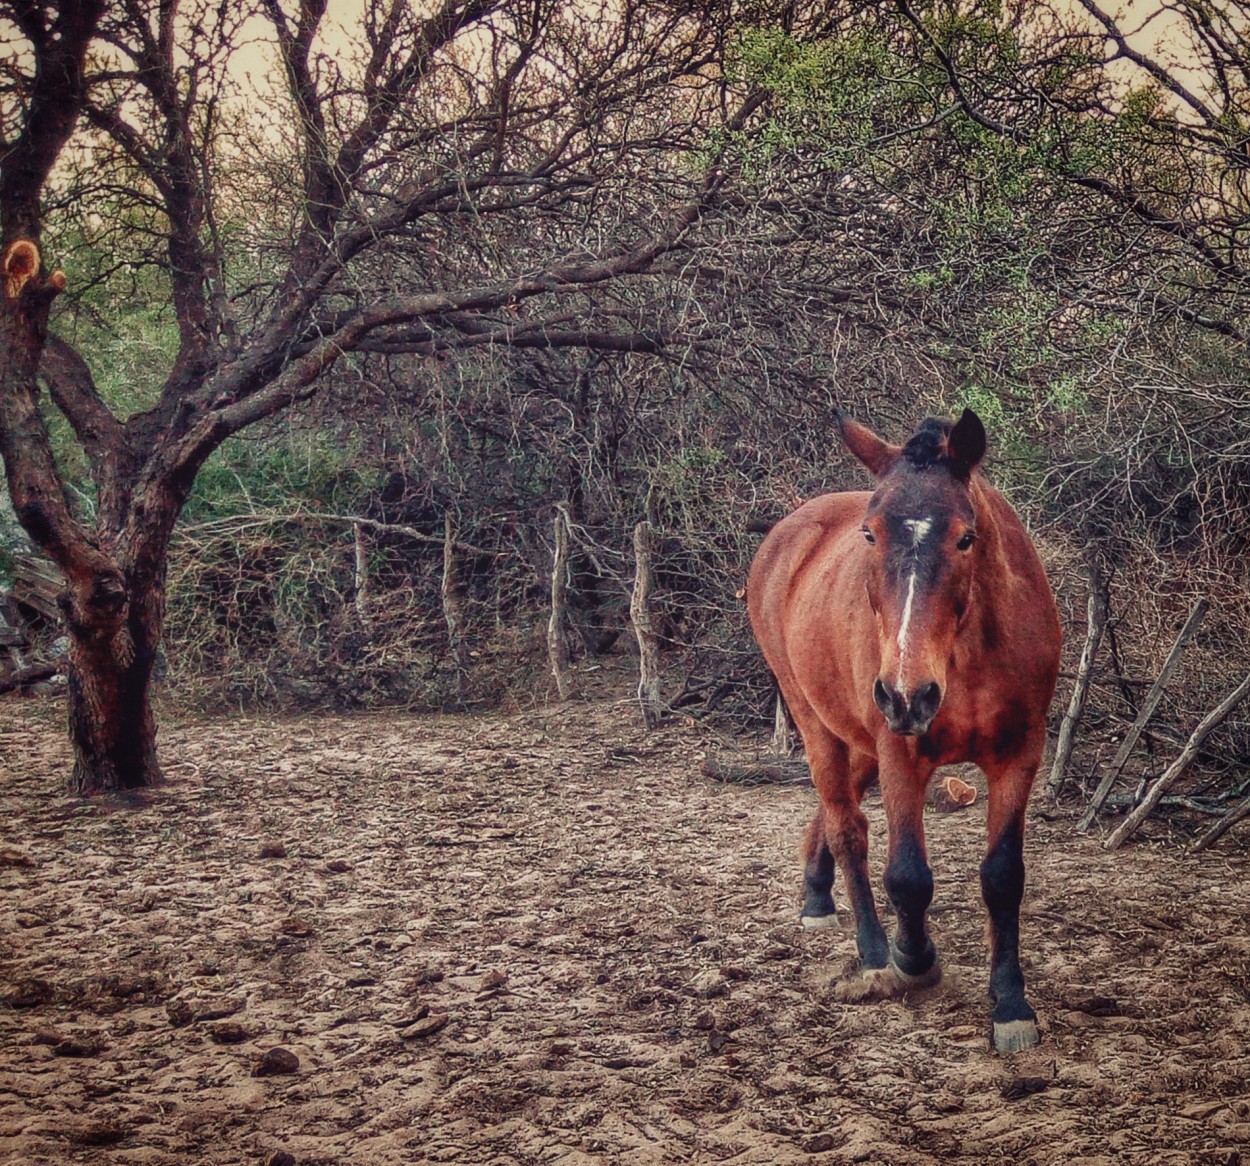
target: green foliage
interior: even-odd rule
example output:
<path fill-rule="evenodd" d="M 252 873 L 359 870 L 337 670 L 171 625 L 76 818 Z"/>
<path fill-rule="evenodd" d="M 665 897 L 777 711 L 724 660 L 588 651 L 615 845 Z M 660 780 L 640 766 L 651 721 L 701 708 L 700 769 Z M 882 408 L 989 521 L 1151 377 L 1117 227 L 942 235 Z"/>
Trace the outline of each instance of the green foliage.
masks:
<path fill-rule="evenodd" d="M 351 514 L 365 505 L 370 491 L 378 486 L 381 472 L 360 457 L 363 438 L 356 432 L 341 434 L 318 427 L 297 431 L 262 432 L 259 436 L 234 438 L 223 445 L 203 466 L 182 515 L 183 524 L 193 524 L 248 513 L 296 513 L 303 511 Z"/>

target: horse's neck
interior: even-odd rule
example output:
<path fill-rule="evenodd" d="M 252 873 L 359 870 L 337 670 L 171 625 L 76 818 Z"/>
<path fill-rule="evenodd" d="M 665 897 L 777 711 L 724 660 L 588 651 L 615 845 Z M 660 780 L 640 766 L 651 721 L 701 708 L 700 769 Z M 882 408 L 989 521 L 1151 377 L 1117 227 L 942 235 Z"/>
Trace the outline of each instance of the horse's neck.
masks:
<path fill-rule="evenodd" d="M 977 517 L 977 536 L 983 558 L 983 568 L 976 573 L 973 606 L 984 621 L 1000 622 L 1011 615 L 1011 609 L 1019 598 L 1019 588 L 1026 583 L 1019 564 L 1013 561 L 1012 549 L 1018 541 L 1018 532 L 1022 529 L 1019 519 L 1003 495 L 978 475 L 973 480 L 971 490 Z"/>

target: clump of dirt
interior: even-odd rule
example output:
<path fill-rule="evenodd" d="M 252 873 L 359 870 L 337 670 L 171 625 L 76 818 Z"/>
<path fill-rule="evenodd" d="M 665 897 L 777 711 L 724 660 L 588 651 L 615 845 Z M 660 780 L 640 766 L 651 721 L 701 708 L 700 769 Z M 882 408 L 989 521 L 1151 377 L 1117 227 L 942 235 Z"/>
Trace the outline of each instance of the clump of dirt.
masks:
<path fill-rule="evenodd" d="M 677 720 L 647 736 L 630 702 L 603 701 L 512 715 L 420 717 L 389 715 L 173 721 L 161 736 L 169 784 L 143 798 L 84 801 L 64 795 L 69 758 L 56 702 L 0 701 L 0 886 L 0 1160 L 26 1164 L 313 1164 L 748 1163 L 1236 1163 L 1250 1141 L 1250 881 L 1239 836 L 1196 860 L 1155 842 L 1109 855 L 1037 806 L 1030 821 L 1023 954 L 1045 1039 L 1039 1049 L 1004 1059 L 988 1051 L 987 957 L 977 875 L 984 834 L 984 796 L 967 809 L 926 819 L 937 886 L 933 921 L 947 980 L 922 997 L 858 1006 L 836 1002 L 830 983 L 854 955 L 849 934 L 800 930 L 797 841 L 814 805 L 810 788 L 725 786 L 701 775 L 702 730 Z M 880 804 L 869 804 L 877 881 L 884 848 Z"/>

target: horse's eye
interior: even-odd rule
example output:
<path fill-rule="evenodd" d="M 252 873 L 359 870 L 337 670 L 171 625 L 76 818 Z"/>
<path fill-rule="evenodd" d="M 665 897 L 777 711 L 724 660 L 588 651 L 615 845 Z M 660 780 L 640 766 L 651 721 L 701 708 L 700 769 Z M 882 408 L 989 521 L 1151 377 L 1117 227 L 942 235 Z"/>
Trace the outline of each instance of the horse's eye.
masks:
<path fill-rule="evenodd" d="M 967 551 L 972 545 L 976 537 L 974 532 L 969 531 L 962 536 L 957 543 L 957 549 L 960 551 Z"/>
<path fill-rule="evenodd" d="M 861 528 L 861 532 L 869 545 L 875 545 L 875 537 L 871 530 L 865 526 Z"/>

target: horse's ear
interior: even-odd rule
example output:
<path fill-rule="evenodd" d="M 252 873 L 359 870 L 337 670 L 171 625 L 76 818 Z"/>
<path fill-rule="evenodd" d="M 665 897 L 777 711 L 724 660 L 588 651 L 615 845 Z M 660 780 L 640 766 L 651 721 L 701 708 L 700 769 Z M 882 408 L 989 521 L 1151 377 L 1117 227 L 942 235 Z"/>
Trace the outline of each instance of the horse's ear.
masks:
<path fill-rule="evenodd" d="M 980 419 L 971 409 L 965 408 L 961 416 L 950 431 L 947 443 L 948 453 L 952 474 L 966 481 L 985 455 L 987 445 L 987 435 L 983 424 Z"/>
<path fill-rule="evenodd" d="M 854 421 L 838 409 L 834 414 L 842 439 L 847 447 L 870 471 L 877 478 L 884 476 L 894 466 L 902 452 L 901 448 L 887 443 L 865 426 Z"/>

